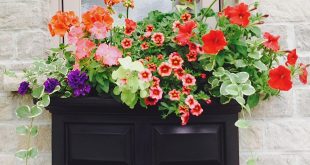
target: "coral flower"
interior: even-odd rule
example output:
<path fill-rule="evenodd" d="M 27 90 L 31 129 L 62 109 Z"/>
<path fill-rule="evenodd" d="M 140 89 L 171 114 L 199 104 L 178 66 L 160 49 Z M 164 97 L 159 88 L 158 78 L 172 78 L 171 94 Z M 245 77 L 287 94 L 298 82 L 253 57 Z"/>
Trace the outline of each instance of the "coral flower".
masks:
<path fill-rule="evenodd" d="M 151 63 L 147 65 L 148 69 L 152 72 L 155 72 L 157 68 L 156 64 L 152 63 Z"/>
<path fill-rule="evenodd" d="M 229 19 L 231 24 L 235 24 L 243 27 L 247 27 L 249 25 L 250 19 L 251 14 L 250 14 L 248 6 L 244 3 L 240 3 L 240 4 L 233 7 L 227 7 L 224 11 L 225 16 Z"/>
<path fill-rule="evenodd" d="M 296 52 L 296 49 L 293 50 L 288 54 L 287 59 L 286 65 L 290 65 L 295 66 L 296 62 L 297 62 L 298 56 Z"/>
<path fill-rule="evenodd" d="M 63 37 L 69 29 L 73 26 L 79 26 L 79 20 L 78 18 L 73 11 L 65 12 L 58 11 L 52 18 L 48 25 L 50 33 L 53 36 L 58 35 Z"/>
<path fill-rule="evenodd" d="M 119 49 L 113 46 L 110 46 L 106 44 L 100 44 L 98 48 L 95 55 L 95 59 L 105 65 L 111 66 L 116 65 L 118 65 L 118 59 L 122 57 L 122 54 Z"/>
<path fill-rule="evenodd" d="M 141 49 L 144 50 L 150 49 L 149 48 L 149 44 L 147 42 L 143 42 L 141 45 Z"/>
<path fill-rule="evenodd" d="M 154 26 L 150 24 L 146 26 L 146 32 L 153 32 L 154 28 Z"/>
<path fill-rule="evenodd" d="M 179 112 L 181 115 L 181 119 L 183 127 L 185 124 L 186 126 L 189 120 L 190 115 L 189 110 L 187 106 L 179 106 Z"/>
<path fill-rule="evenodd" d="M 192 16 L 190 15 L 192 14 L 186 13 L 185 13 L 181 15 L 181 19 L 185 22 L 190 20 Z"/>
<path fill-rule="evenodd" d="M 191 107 L 191 114 L 198 117 L 199 116 L 203 113 L 203 110 L 201 106 L 198 102 L 196 102 L 193 107 L 192 109 Z"/>
<path fill-rule="evenodd" d="M 150 90 L 150 96 L 151 98 L 159 100 L 162 99 L 163 91 L 159 86 L 157 87 L 151 87 Z"/>
<path fill-rule="evenodd" d="M 182 81 L 183 86 L 191 86 L 195 85 L 196 81 L 195 77 L 189 74 L 187 74 L 183 76 Z"/>
<path fill-rule="evenodd" d="M 169 62 L 172 68 L 174 69 L 181 68 L 184 62 L 180 55 L 172 53 L 169 57 Z"/>
<path fill-rule="evenodd" d="M 198 55 L 197 51 L 193 51 L 193 50 L 189 52 L 186 56 L 189 62 L 193 62 L 197 61 L 197 53 Z"/>
<path fill-rule="evenodd" d="M 162 64 L 158 67 L 157 71 L 158 70 L 159 75 L 163 77 L 170 76 L 172 72 L 172 69 L 170 64 L 165 62 L 161 63 Z"/>
<path fill-rule="evenodd" d="M 175 21 L 173 24 L 172 28 L 175 33 L 179 28 L 181 26 L 181 22 L 179 21 Z"/>
<path fill-rule="evenodd" d="M 274 36 L 267 32 L 265 32 L 264 35 L 264 37 L 267 41 L 263 43 L 265 47 L 274 51 L 275 52 L 279 51 L 280 50 L 279 41 L 280 36 Z"/>
<path fill-rule="evenodd" d="M 160 79 L 157 77 L 153 76 L 152 80 L 153 78 L 153 82 L 152 86 L 155 87 L 159 87 L 160 85 Z"/>
<path fill-rule="evenodd" d="M 164 34 L 162 33 L 154 33 L 152 36 L 152 41 L 158 46 L 162 46 L 165 40 Z"/>
<path fill-rule="evenodd" d="M 152 74 L 150 70 L 146 69 L 146 70 L 140 72 L 138 76 L 140 80 L 145 81 L 143 82 L 148 82 L 152 80 Z"/>
<path fill-rule="evenodd" d="M 301 70 L 300 75 L 299 73 L 299 77 L 300 81 L 304 84 L 307 84 L 308 82 L 308 75 L 307 66 L 303 64 L 300 64 Z"/>
<path fill-rule="evenodd" d="M 170 100 L 172 101 L 176 101 L 180 100 L 180 98 L 181 92 L 176 90 L 177 89 L 174 89 L 172 90 L 168 93 L 169 95 Z"/>
<path fill-rule="evenodd" d="M 77 42 L 76 47 L 76 57 L 79 61 L 80 60 L 84 58 L 89 57 L 91 52 L 95 47 L 96 46 L 91 40 L 87 39 L 81 39 Z"/>
<path fill-rule="evenodd" d="M 90 30 L 91 34 L 97 39 L 103 39 L 107 37 L 107 35 L 108 29 L 104 23 L 99 22 L 95 22 L 93 25 L 93 26 Z"/>
<path fill-rule="evenodd" d="M 163 60 L 164 58 L 165 57 L 161 54 L 157 55 L 157 57 L 158 60 Z"/>
<path fill-rule="evenodd" d="M 121 2 L 123 0 L 104 0 L 104 3 L 108 6 L 112 6 Z"/>
<path fill-rule="evenodd" d="M 192 31 L 197 27 L 197 23 L 194 21 L 188 21 L 186 22 L 182 25 L 179 26 L 179 30 L 178 34 L 175 38 L 176 41 L 179 45 L 184 46 L 190 42 L 190 38 L 193 36 L 193 32 Z"/>
<path fill-rule="evenodd" d="M 189 87 L 183 86 L 182 89 L 182 93 L 186 95 L 190 95 L 191 89 Z"/>
<path fill-rule="evenodd" d="M 148 97 L 144 99 L 146 105 L 149 106 L 154 106 L 158 103 L 158 99 L 155 99 L 151 97 Z"/>
<path fill-rule="evenodd" d="M 122 40 L 121 44 L 124 49 L 128 49 L 132 47 L 133 39 L 126 38 Z"/>
<path fill-rule="evenodd" d="M 280 90 L 287 91 L 291 89 L 292 87 L 291 75 L 291 71 L 284 66 L 282 65 L 280 65 L 280 66 L 271 70 L 270 69 L 269 75 L 269 79 L 268 83 L 271 88 Z"/>
<path fill-rule="evenodd" d="M 125 19 L 125 29 L 124 33 L 129 36 L 131 36 L 133 32 L 135 32 L 137 25 L 138 24 L 134 21 L 129 19 Z"/>
<path fill-rule="evenodd" d="M 185 100 L 185 104 L 188 105 L 192 110 L 198 102 L 199 101 L 196 101 L 192 95 L 188 95 L 186 99 Z"/>
<path fill-rule="evenodd" d="M 185 72 L 183 68 L 176 68 L 178 69 L 174 69 L 174 74 L 177 78 L 178 80 L 182 80 L 182 79 L 185 74 Z"/>
<path fill-rule="evenodd" d="M 96 22 L 99 22 L 103 24 L 109 29 L 111 29 L 112 25 L 114 21 L 108 10 L 105 9 L 99 6 L 96 6 L 96 5 L 88 11 L 82 15 L 83 23 L 85 26 L 86 30 L 88 30 L 88 31 L 93 27 Z"/>
<path fill-rule="evenodd" d="M 219 53 L 219 51 L 223 50 L 227 44 L 225 37 L 223 32 L 219 30 L 211 30 L 210 32 L 202 37 L 202 39 L 204 43 L 203 47 L 202 47 L 204 52 L 207 54 L 215 55 Z"/>
<path fill-rule="evenodd" d="M 71 45 L 76 45 L 76 44 L 80 38 L 82 38 L 84 34 L 83 32 L 83 28 L 79 26 L 72 26 L 70 29 L 69 33 L 68 34 L 68 43 Z"/>

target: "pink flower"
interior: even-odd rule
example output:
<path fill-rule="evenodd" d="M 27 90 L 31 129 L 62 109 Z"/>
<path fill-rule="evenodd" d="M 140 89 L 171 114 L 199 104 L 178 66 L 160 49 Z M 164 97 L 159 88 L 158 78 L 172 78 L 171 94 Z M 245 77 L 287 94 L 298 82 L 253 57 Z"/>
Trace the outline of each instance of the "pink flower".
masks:
<path fill-rule="evenodd" d="M 180 26 L 181 25 L 180 21 L 175 21 L 173 24 L 172 28 L 174 32 L 176 32 Z"/>
<path fill-rule="evenodd" d="M 151 87 L 149 92 L 150 94 L 150 96 L 151 98 L 159 100 L 162 99 L 163 91 L 159 86 L 157 87 Z"/>
<path fill-rule="evenodd" d="M 191 50 L 186 56 L 189 62 L 193 62 L 197 61 L 197 53 L 198 55 L 197 51 Z"/>
<path fill-rule="evenodd" d="M 160 79 L 154 76 L 153 76 L 152 80 L 153 78 L 153 82 L 152 86 L 155 87 L 159 87 L 160 85 Z"/>
<path fill-rule="evenodd" d="M 160 76 L 165 77 L 170 76 L 172 72 L 172 69 L 170 64 L 165 62 L 161 63 L 161 65 L 157 68 L 159 69 L 157 69 Z"/>
<path fill-rule="evenodd" d="M 181 119 L 182 123 L 183 126 L 187 124 L 189 120 L 190 114 L 187 106 L 179 106 L 179 111 L 181 115 Z"/>
<path fill-rule="evenodd" d="M 151 37 L 152 33 L 153 32 L 145 32 L 144 35 L 145 38 L 147 38 Z"/>
<path fill-rule="evenodd" d="M 201 106 L 197 101 L 193 106 L 193 108 L 191 108 L 191 114 L 195 116 L 200 116 L 203 112 L 203 110 Z"/>
<path fill-rule="evenodd" d="M 165 40 L 164 34 L 162 33 L 154 33 L 152 37 L 152 41 L 158 46 L 162 46 Z"/>
<path fill-rule="evenodd" d="M 93 42 L 88 39 L 81 39 L 77 42 L 76 47 L 77 47 L 76 50 L 76 57 L 79 61 L 80 60 L 84 58 L 89 57 L 91 52 L 95 47 L 96 46 Z"/>
<path fill-rule="evenodd" d="M 145 70 L 140 72 L 138 76 L 139 76 L 139 79 L 145 81 L 143 82 L 148 82 L 152 80 L 152 74 L 150 70 L 148 69 Z"/>
<path fill-rule="evenodd" d="M 184 62 L 180 55 L 179 54 L 175 52 L 176 53 L 172 53 L 169 57 L 169 63 L 170 63 L 172 68 L 174 69 L 181 68 Z"/>
<path fill-rule="evenodd" d="M 186 95 L 190 95 L 191 91 L 191 89 L 185 86 L 183 86 L 182 89 L 182 93 Z"/>
<path fill-rule="evenodd" d="M 147 42 L 143 42 L 141 45 L 141 49 L 144 50 L 146 50 L 150 47 L 149 46 Z"/>
<path fill-rule="evenodd" d="M 95 55 L 95 59 L 105 65 L 111 66 L 114 65 L 118 65 L 118 59 L 122 57 L 122 54 L 119 49 L 113 46 L 110 46 L 106 44 L 100 44 L 98 48 Z"/>
<path fill-rule="evenodd" d="M 189 74 L 187 74 L 183 76 L 182 80 L 183 86 L 191 86 L 195 85 L 196 81 L 195 77 Z"/>
<path fill-rule="evenodd" d="M 76 43 L 77 43 L 79 39 L 83 37 L 83 28 L 79 26 L 72 26 L 70 29 L 69 33 L 68 34 L 68 43 L 71 45 L 76 45 Z"/>
<path fill-rule="evenodd" d="M 185 72 L 183 68 L 176 68 L 178 69 L 174 69 L 174 74 L 177 78 L 178 80 L 182 80 L 182 79 L 185 74 Z"/>
<path fill-rule="evenodd" d="M 199 101 L 196 101 L 192 95 L 188 95 L 186 99 L 185 100 L 185 104 L 188 105 L 192 110 L 198 102 Z"/>
<path fill-rule="evenodd" d="M 172 90 L 168 93 L 169 95 L 170 100 L 172 101 L 176 101 L 180 100 L 180 98 L 181 92 L 176 90 L 177 89 L 174 89 Z"/>
<path fill-rule="evenodd" d="M 124 38 L 121 43 L 121 44 L 124 49 L 128 49 L 132 47 L 133 39 L 125 38 Z"/>
<path fill-rule="evenodd" d="M 91 34 L 94 36 L 95 36 L 96 39 L 103 39 L 107 37 L 108 27 L 104 24 L 100 22 L 95 22 L 93 26 L 90 30 Z"/>

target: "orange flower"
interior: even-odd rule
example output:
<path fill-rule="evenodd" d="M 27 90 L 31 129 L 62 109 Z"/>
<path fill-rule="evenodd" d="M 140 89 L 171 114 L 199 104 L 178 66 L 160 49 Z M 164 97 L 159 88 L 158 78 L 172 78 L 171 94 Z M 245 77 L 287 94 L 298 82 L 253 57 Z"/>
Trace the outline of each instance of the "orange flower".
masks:
<path fill-rule="evenodd" d="M 112 6 L 121 2 L 121 0 L 104 0 L 104 3 L 108 6 Z"/>
<path fill-rule="evenodd" d="M 94 6 L 94 7 L 85 13 L 84 13 L 82 17 L 83 21 L 84 24 L 87 30 L 90 30 L 93 26 L 95 22 L 99 22 L 105 24 L 109 29 L 111 28 L 114 21 L 110 14 L 107 10 L 103 8 L 98 6 Z"/>
<path fill-rule="evenodd" d="M 65 12 L 58 11 L 52 18 L 49 24 L 48 23 L 49 30 L 52 36 L 58 35 L 63 37 L 70 28 L 72 26 L 78 26 L 79 24 L 79 19 L 75 14 L 73 11 Z"/>

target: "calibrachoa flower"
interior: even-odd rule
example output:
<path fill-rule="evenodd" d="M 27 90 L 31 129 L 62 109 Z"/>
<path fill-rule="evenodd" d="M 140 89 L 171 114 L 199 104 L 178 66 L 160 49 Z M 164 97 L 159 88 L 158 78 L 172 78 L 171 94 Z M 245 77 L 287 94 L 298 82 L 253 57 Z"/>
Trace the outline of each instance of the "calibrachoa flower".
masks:
<path fill-rule="evenodd" d="M 124 38 L 121 43 L 121 44 L 124 49 L 128 49 L 132 47 L 133 39 L 125 38 Z"/>
<path fill-rule="evenodd" d="M 152 63 L 151 63 L 147 65 L 148 69 L 152 72 L 155 72 L 157 68 L 156 64 Z"/>
<path fill-rule="evenodd" d="M 78 18 L 73 11 L 65 12 L 58 11 L 52 18 L 48 25 L 50 33 L 53 36 L 58 35 L 63 37 L 70 28 L 70 27 L 74 26 L 78 26 L 80 24 Z"/>
<path fill-rule="evenodd" d="M 149 92 L 150 94 L 150 96 L 151 98 L 159 100 L 162 99 L 163 91 L 159 86 L 155 87 L 151 87 Z"/>
<path fill-rule="evenodd" d="M 185 74 L 185 73 L 184 69 L 180 67 L 180 68 L 175 69 L 173 70 L 174 72 L 175 77 L 176 76 L 178 80 L 182 80 L 182 79 Z"/>
<path fill-rule="evenodd" d="M 116 65 L 118 65 L 118 59 L 122 57 L 122 55 L 121 51 L 117 48 L 113 46 L 110 46 L 106 44 L 101 44 L 97 49 L 95 56 L 95 59 L 105 65 L 111 66 Z"/>
<path fill-rule="evenodd" d="M 158 60 L 163 60 L 164 58 L 165 57 L 161 54 L 157 55 L 157 57 Z"/>
<path fill-rule="evenodd" d="M 125 29 L 124 33 L 129 36 L 131 36 L 133 32 L 135 32 L 137 25 L 138 24 L 134 21 L 129 19 L 125 19 Z"/>
<path fill-rule="evenodd" d="M 191 89 L 189 87 L 185 86 L 183 86 L 182 89 L 182 93 L 186 95 L 190 95 Z"/>
<path fill-rule="evenodd" d="M 152 41 L 158 46 L 162 46 L 165 40 L 164 34 L 162 33 L 154 33 L 152 36 Z"/>
<path fill-rule="evenodd" d="M 172 53 L 169 57 L 169 63 L 173 69 L 181 68 L 184 62 L 180 55 L 177 53 Z"/>
<path fill-rule="evenodd" d="M 274 36 L 267 32 L 265 32 L 264 35 L 264 37 L 267 41 L 263 43 L 265 47 L 274 51 L 275 52 L 279 51 L 280 47 L 279 44 L 279 40 L 280 36 Z"/>
<path fill-rule="evenodd" d="M 308 75 L 307 66 L 303 64 L 300 64 L 301 71 L 300 72 L 299 77 L 300 81 L 304 84 L 307 84 L 308 82 Z"/>
<path fill-rule="evenodd" d="M 211 30 L 210 32 L 202 37 L 202 39 L 204 43 L 203 47 L 202 47 L 204 52 L 207 54 L 216 55 L 220 52 L 219 51 L 223 50 L 227 44 L 225 37 L 223 32 L 219 30 Z"/>
<path fill-rule="evenodd" d="M 147 42 L 143 42 L 141 45 L 141 49 L 144 50 L 150 49 L 149 48 L 149 44 Z"/>
<path fill-rule="evenodd" d="M 208 76 L 204 73 L 200 74 L 200 76 L 202 79 L 206 79 L 207 77 Z"/>
<path fill-rule="evenodd" d="M 152 80 L 152 74 L 150 70 L 149 69 L 145 69 L 147 70 L 141 71 L 138 75 L 140 80 L 142 80 L 146 82 L 148 82 Z"/>
<path fill-rule="evenodd" d="M 197 53 L 198 55 L 197 51 L 190 51 L 186 56 L 189 62 L 193 62 L 197 61 Z"/>
<path fill-rule="evenodd" d="M 158 99 L 155 99 L 151 97 L 146 97 L 148 98 L 144 98 L 145 104 L 150 106 L 154 106 L 158 103 Z"/>
<path fill-rule="evenodd" d="M 172 28 L 175 33 L 179 28 L 181 26 L 181 22 L 179 21 L 175 21 L 173 24 Z"/>
<path fill-rule="evenodd" d="M 271 88 L 280 90 L 287 91 L 291 89 L 292 87 L 291 75 L 291 71 L 284 66 L 282 65 L 280 65 L 280 66 L 271 70 L 270 69 L 269 75 L 269 79 L 268 83 Z"/>
<path fill-rule="evenodd" d="M 188 21 L 183 24 L 184 25 L 179 25 L 179 30 L 178 34 L 175 38 L 176 41 L 179 45 L 184 46 L 190 42 L 190 39 L 193 35 L 193 30 L 197 27 L 197 23 L 194 21 Z"/>
<path fill-rule="evenodd" d="M 174 89 L 172 90 L 168 93 L 169 95 L 170 100 L 175 101 L 181 100 L 180 99 L 181 92 L 176 90 L 177 89 Z"/>
<path fill-rule="evenodd" d="M 193 106 L 193 108 L 191 108 L 191 114 L 195 116 L 200 116 L 203 112 L 203 110 L 201 106 L 197 101 Z"/>
<path fill-rule="evenodd" d="M 48 93 L 52 93 L 55 89 L 56 87 L 60 85 L 59 81 L 57 79 L 53 78 L 49 78 L 44 82 L 45 92 Z"/>
<path fill-rule="evenodd" d="M 188 95 L 186 99 L 185 100 L 185 104 L 188 106 L 192 109 L 195 107 L 198 102 L 197 99 L 196 101 L 192 95 Z"/>
<path fill-rule="evenodd" d="M 206 100 L 207 105 L 208 104 L 212 104 L 212 100 L 211 99 L 207 99 L 209 100 Z"/>
<path fill-rule="evenodd" d="M 153 76 L 152 78 L 153 82 L 152 86 L 155 87 L 159 87 L 160 85 L 160 79 L 157 77 Z"/>
<path fill-rule="evenodd" d="M 146 26 L 146 32 L 153 32 L 154 28 L 154 26 L 150 24 Z"/>
<path fill-rule="evenodd" d="M 165 62 L 161 63 L 161 65 L 157 68 L 159 69 L 157 69 L 160 76 L 165 77 L 170 76 L 172 72 L 172 69 L 170 64 Z"/>
<path fill-rule="evenodd" d="M 182 80 L 183 86 L 192 86 L 196 84 L 196 81 L 195 77 L 189 74 L 187 74 L 183 76 Z"/>
<path fill-rule="evenodd" d="M 179 113 L 181 114 L 181 118 L 182 124 L 183 126 L 187 124 L 189 120 L 190 115 L 188 107 L 184 105 L 185 106 L 179 106 Z"/>
<path fill-rule="evenodd" d="M 95 47 L 96 46 L 91 40 L 84 38 L 85 39 L 81 39 L 77 42 L 76 47 L 76 57 L 79 61 L 80 60 L 84 58 L 89 57 L 91 52 Z"/>
<path fill-rule="evenodd" d="M 108 10 L 105 9 L 99 6 L 96 6 L 96 5 L 88 11 L 82 15 L 83 24 L 85 25 L 86 30 L 90 30 L 94 25 L 97 22 L 104 24 L 109 30 L 111 28 L 114 21 Z"/>
<path fill-rule="evenodd" d="M 247 27 L 249 25 L 250 19 L 251 14 L 250 13 L 248 7 L 249 6 L 244 3 L 240 3 L 240 4 L 233 7 L 230 7 L 230 6 L 225 9 L 224 8 L 224 13 L 227 18 L 228 16 L 228 20 L 229 18 L 231 24 L 235 24 L 243 27 Z"/>
<path fill-rule="evenodd" d="M 107 37 L 107 34 L 108 30 L 105 24 L 100 22 L 95 22 L 93 26 L 90 30 L 91 34 L 97 39 L 103 39 Z"/>
<path fill-rule="evenodd" d="M 84 96 L 90 93 L 91 87 L 87 82 L 88 81 L 88 77 L 86 73 L 78 70 L 74 70 L 74 71 L 69 72 L 68 77 L 68 85 L 72 88 L 73 92 L 73 95 L 76 97 L 80 96 Z"/>
<path fill-rule="evenodd" d="M 18 93 L 23 96 L 24 95 L 27 93 L 30 88 L 29 87 L 30 84 L 28 82 L 24 81 L 21 83 L 20 84 L 20 85 L 18 89 Z"/>
<path fill-rule="evenodd" d="M 68 43 L 72 45 L 76 45 L 76 44 L 80 38 L 82 38 L 84 34 L 83 32 L 83 28 L 80 26 L 72 26 L 70 29 L 69 33 L 68 34 Z"/>
<path fill-rule="evenodd" d="M 296 52 L 296 49 L 293 50 L 288 54 L 287 59 L 286 65 L 290 65 L 295 66 L 296 62 L 297 62 L 298 56 Z"/>
<path fill-rule="evenodd" d="M 185 13 L 181 15 L 181 19 L 185 22 L 190 20 L 191 18 L 191 14 L 187 13 Z"/>

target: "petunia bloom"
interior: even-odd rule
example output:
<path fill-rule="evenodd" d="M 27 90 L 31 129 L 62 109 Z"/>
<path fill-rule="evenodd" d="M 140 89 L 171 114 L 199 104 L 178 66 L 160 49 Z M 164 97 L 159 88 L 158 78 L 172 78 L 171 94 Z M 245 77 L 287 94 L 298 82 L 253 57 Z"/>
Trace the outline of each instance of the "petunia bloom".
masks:
<path fill-rule="evenodd" d="M 103 24 L 109 29 L 111 28 L 114 21 L 108 10 L 105 9 L 99 6 L 96 6 L 95 4 L 95 6 L 82 15 L 82 19 L 83 23 L 85 26 L 86 30 L 90 30 L 94 25 L 97 22 L 99 22 Z"/>
<path fill-rule="evenodd" d="M 189 106 L 191 109 L 195 107 L 195 105 L 199 102 L 197 101 L 196 101 L 192 95 L 188 95 L 186 99 L 185 100 L 185 104 Z"/>
<path fill-rule="evenodd" d="M 147 42 L 143 42 L 141 45 L 141 49 L 144 50 L 150 49 L 149 48 L 149 44 Z"/>
<path fill-rule="evenodd" d="M 147 70 L 141 71 L 138 75 L 139 79 L 145 81 L 146 82 L 150 82 L 152 79 L 152 74 L 150 70 L 149 69 L 145 69 Z"/>
<path fill-rule="evenodd" d="M 193 50 L 189 52 L 186 56 L 189 62 L 193 62 L 197 61 L 197 55 L 198 55 L 197 51 L 196 51 Z"/>
<path fill-rule="evenodd" d="M 203 112 L 203 110 L 201 106 L 197 101 L 193 106 L 192 110 L 191 108 L 191 114 L 194 116 L 198 116 L 196 117 L 200 116 Z"/>
<path fill-rule="evenodd" d="M 240 4 L 233 7 L 227 7 L 224 11 L 225 16 L 229 19 L 231 24 L 235 24 L 243 27 L 247 27 L 248 26 L 250 22 L 250 18 L 251 14 L 249 11 L 248 5 L 244 3 L 240 3 Z"/>
<path fill-rule="evenodd" d="M 162 46 L 165 40 L 164 34 L 162 33 L 154 33 L 152 36 L 152 41 L 158 46 Z"/>
<path fill-rule="evenodd" d="M 172 53 L 169 57 L 169 63 L 173 69 L 181 68 L 184 62 L 182 58 L 179 54 L 175 53 Z"/>
<path fill-rule="evenodd" d="M 189 43 L 190 43 L 190 40 L 193 35 L 193 30 L 197 27 L 197 23 L 194 21 L 188 21 L 183 24 L 184 25 L 179 25 L 178 29 L 179 29 L 178 35 L 175 38 L 176 41 L 179 45 L 184 46 Z"/>
<path fill-rule="evenodd" d="M 216 55 L 222 50 L 227 46 L 227 42 L 225 38 L 224 33 L 220 30 L 211 30 L 210 32 L 202 37 L 202 39 L 204 43 L 203 48 L 202 46 L 203 51 L 207 54 Z"/>
<path fill-rule="evenodd" d="M 76 47 L 76 57 L 79 61 L 80 60 L 84 58 L 89 57 L 91 52 L 95 47 L 96 46 L 91 40 L 87 39 L 83 38 L 85 39 L 81 39 L 77 42 Z"/>
<path fill-rule="evenodd" d="M 287 59 L 286 65 L 290 65 L 295 66 L 296 62 L 297 62 L 298 56 L 296 52 L 296 49 L 293 50 L 288 54 Z"/>
<path fill-rule="evenodd" d="M 161 63 L 161 65 L 157 68 L 159 69 L 157 69 L 160 76 L 165 77 L 170 76 L 172 72 L 172 69 L 170 64 L 165 62 Z"/>
<path fill-rule="evenodd" d="M 157 87 L 151 87 L 149 92 L 150 94 L 150 96 L 151 98 L 159 100 L 162 99 L 163 91 L 159 86 Z"/>
<path fill-rule="evenodd" d="M 271 70 L 270 69 L 269 75 L 269 79 L 268 83 L 271 88 L 285 91 L 289 91 L 292 87 L 291 75 L 291 71 L 284 66 L 282 65 L 280 65 L 280 66 Z"/>
<path fill-rule="evenodd" d="M 264 38 L 268 41 L 266 41 L 262 44 L 267 48 L 275 52 L 279 51 L 280 50 L 279 41 L 280 36 L 276 36 L 269 34 L 271 33 L 265 32 L 264 34 Z"/>
<path fill-rule="evenodd" d="M 190 115 L 189 110 L 187 106 L 179 106 L 179 113 L 181 114 L 181 118 L 182 124 L 183 126 L 187 124 L 189 120 Z"/>
<path fill-rule="evenodd" d="M 72 26 L 70 29 L 70 30 L 68 34 L 68 43 L 71 45 L 76 45 L 76 44 L 79 40 L 80 39 L 82 38 L 84 34 L 83 29 L 83 27 L 79 26 Z"/>
<path fill-rule="evenodd" d="M 180 67 L 180 68 L 175 69 L 173 70 L 174 72 L 175 77 L 176 76 L 178 80 L 182 80 L 182 79 L 185 74 L 185 73 L 184 69 Z"/>
<path fill-rule="evenodd" d="M 159 87 L 160 85 L 160 79 L 157 77 L 153 76 L 153 78 L 152 76 L 153 82 L 152 86 L 155 87 Z"/>
<path fill-rule="evenodd" d="M 181 15 L 181 19 L 185 22 L 190 20 L 192 16 L 190 13 L 185 13 Z"/>
<path fill-rule="evenodd" d="M 103 39 L 107 37 L 108 28 L 107 27 L 104 23 L 99 22 L 95 22 L 93 25 L 93 27 L 89 30 L 93 36 L 97 39 Z"/>
<path fill-rule="evenodd" d="M 300 68 L 301 70 L 299 76 L 300 81 L 304 84 L 307 84 L 308 82 L 308 75 L 307 66 L 303 64 L 300 64 Z"/>
<path fill-rule="evenodd" d="M 125 29 L 124 33 L 129 36 L 131 36 L 133 32 L 135 32 L 137 25 L 138 24 L 134 21 L 130 19 L 125 19 Z"/>
<path fill-rule="evenodd" d="M 70 71 L 67 77 L 68 77 L 68 83 L 69 87 L 71 87 L 73 91 L 73 95 L 76 97 L 80 96 L 84 96 L 90 93 L 91 89 L 91 87 L 87 82 L 89 78 L 85 72 L 82 72 L 78 70 L 72 70 L 74 71 Z"/>
<path fill-rule="evenodd" d="M 133 39 L 128 38 L 124 38 L 121 43 L 121 44 L 124 49 L 128 49 L 132 47 Z"/>
<path fill-rule="evenodd" d="M 105 65 L 111 66 L 116 65 L 118 65 L 118 59 L 121 58 L 122 58 L 122 54 L 120 50 L 117 48 L 113 46 L 110 46 L 106 44 L 100 44 L 96 51 L 95 58 L 98 62 L 100 62 Z"/>
<path fill-rule="evenodd" d="M 57 79 L 53 78 L 49 78 L 44 82 L 45 92 L 48 93 L 52 93 L 55 89 L 56 87 L 60 85 L 60 83 Z"/>
<path fill-rule="evenodd" d="M 58 11 L 52 18 L 48 25 L 49 30 L 51 35 L 53 36 L 58 35 L 62 37 L 63 37 L 72 26 L 79 26 L 79 20 L 78 18 L 73 11 L 65 12 Z"/>
<path fill-rule="evenodd" d="M 183 86 L 192 86 L 196 84 L 196 78 L 193 76 L 189 74 L 187 74 L 183 76 L 182 79 Z"/>
<path fill-rule="evenodd" d="M 20 84 L 20 85 L 18 89 L 18 93 L 23 96 L 24 95 L 29 91 L 30 87 L 29 86 L 30 84 L 28 82 L 24 81 L 21 83 Z"/>
<path fill-rule="evenodd" d="M 172 101 L 176 101 L 180 100 L 180 98 L 181 92 L 176 90 L 177 89 L 174 89 L 172 90 L 168 93 L 169 95 L 170 100 Z"/>

